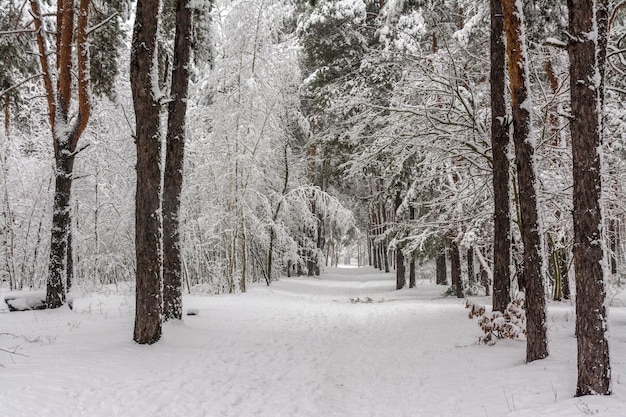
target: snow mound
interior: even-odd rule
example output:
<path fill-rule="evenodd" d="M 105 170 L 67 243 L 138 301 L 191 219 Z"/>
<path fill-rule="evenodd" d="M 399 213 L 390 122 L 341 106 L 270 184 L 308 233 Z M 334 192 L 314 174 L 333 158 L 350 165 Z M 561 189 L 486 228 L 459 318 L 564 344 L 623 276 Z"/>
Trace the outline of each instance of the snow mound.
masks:
<path fill-rule="evenodd" d="M 34 291 L 32 292 L 22 292 L 10 293 L 3 298 L 10 311 L 15 311 L 38 310 L 45 309 L 46 291 Z"/>

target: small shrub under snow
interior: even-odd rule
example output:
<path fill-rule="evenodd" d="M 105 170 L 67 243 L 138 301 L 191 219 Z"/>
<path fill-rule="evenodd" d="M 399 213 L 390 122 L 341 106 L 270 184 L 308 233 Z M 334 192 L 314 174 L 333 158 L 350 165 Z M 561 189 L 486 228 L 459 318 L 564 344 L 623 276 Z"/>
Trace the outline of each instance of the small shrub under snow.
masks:
<path fill-rule="evenodd" d="M 519 338 L 526 333 L 526 317 L 524 307 L 524 295 L 519 293 L 507 307 L 504 313 L 498 311 L 492 312 L 486 312 L 485 306 L 476 304 L 472 300 L 466 299 L 465 303 L 465 307 L 469 309 L 468 317 L 471 319 L 475 317 L 479 317 L 478 323 L 485 335 L 479 338 L 484 343 L 490 345 L 495 344 L 497 339 L 515 339 Z"/>

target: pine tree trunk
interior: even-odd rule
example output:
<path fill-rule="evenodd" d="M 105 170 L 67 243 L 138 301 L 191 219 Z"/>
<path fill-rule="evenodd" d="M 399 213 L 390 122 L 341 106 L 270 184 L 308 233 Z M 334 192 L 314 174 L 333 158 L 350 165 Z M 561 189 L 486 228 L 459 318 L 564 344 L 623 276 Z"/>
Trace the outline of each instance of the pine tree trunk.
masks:
<path fill-rule="evenodd" d="M 387 245 L 385 241 L 383 248 L 382 249 L 383 253 L 383 257 L 384 269 L 385 273 L 389 273 L 390 271 L 389 255 L 389 251 L 387 249 Z"/>
<path fill-rule="evenodd" d="M 559 259 L 561 264 L 559 269 L 560 269 L 562 277 L 563 297 L 565 300 L 569 300 L 571 297 L 569 278 L 569 264 L 567 254 L 563 248 L 563 252 Z"/>
<path fill-rule="evenodd" d="M 553 301 L 560 301 L 563 296 L 562 274 L 560 270 L 561 263 L 559 259 L 560 254 L 558 250 L 554 248 L 551 248 L 551 258 L 550 265 L 553 277 Z"/>
<path fill-rule="evenodd" d="M 436 259 L 436 284 L 441 285 L 447 285 L 447 267 L 445 250 L 443 248 L 439 254 Z"/>
<path fill-rule="evenodd" d="M 271 278 L 273 270 L 273 254 L 274 250 L 275 232 L 274 227 L 272 224 L 270 227 L 269 245 L 268 250 L 267 263 L 265 275 L 265 278 L 267 286 L 270 286 Z"/>
<path fill-rule="evenodd" d="M 406 285 L 405 267 L 404 262 L 404 255 L 400 249 L 396 249 L 396 289 L 398 290 L 404 288 Z"/>
<path fill-rule="evenodd" d="M 46 308 L 57 308 L 65 304 L 65 293 L 66 267 L 69 229 L 71 225 L 70 206 L 73 164 L 73 156 L 66 157 L 67 152 L 60 151 L 57 161 L 57 165 L 55 179 L 55 190 L 53 208 L 52 228 L 50 249 L 49 272 L 46 294 Z"/>
<path fill-rule="evenodd" d="M 190 0 L 177 0 L 176 5 L 176 27 L 173 69 L 171 85 L 171 100 L 168 106 L 168 124 L 166 140 L 166 158 L 164 175 L 163 204 L 163 308 L 164 319 L 182 319 L 182 262 L 180 232 L 180 199 L 182 191 L 185 136 L 185 120 L 187 108 L 187 102 L 192 29 Z"/>
<path fill-rule="evenodd" d="M 153 65 L 155 61 L 157 29 L 159 6 L 159 0 L 138 0 L 136 8 L 136 18 L 133 32 L 130 73 L 132 91 L 136 122 L 137 175 L 135 219 L 136 271 L 136 303 L 134 339 L 139 344 L 151 344 L 160 340 L 162 316 L 161 267 L 161 217 L 160 213 L 161 175 L 160 169 L 161 151 L 160 123 L 159 116 L 160 104 L 155 96 L 158 86 L 152 85 Z"/>
<path fill-rule="evenodd" d="M 451 243 L 451 276 L 452 286 L 454 287 L 457 298 L 463 298 L 463 292 L 461 272 L 461 265 L 460 254 L 457 243 Z"/>
<path fill-rule="evenodd" d="M 379 269 L 377 270 L 382 270 L 381 262 L 380 257 L 379 244 L 377 243 L 373 243 L 373 252 L 374 264 L 374 268 Z"/>
<path fill-rule="evenodd" d="M 471 284 L 475 282 L 474 261 L 474 256 L 473 249 L 471 248 L 467 250 L 467 265 L 468 279 L 468 283 Z"/>
<path fill-rule="evenodd" d="M 31 0 L 30 2 L 39 56 L 39 60 L 48 107 L 48 116 L 52 133 L 56 172 L 51 237 L 49 272 L 47 283 L 46 306 L 50 308 L 57 308 L 65 303 L 65 280 L 67 276 L 68 237 L 70 232 L 71 220 L 70 198 L 72 182 L 73 164 L 78 142 L 87 125 L 91 110 L 89 91 L 89 59 L 87 33 L 89 14 L 89 0 L 79 0 L 77 24 L 75 27 L 75 2 L 71 0 L 57 2 L 56 55 L 56 72 L 50 71 L 49 52 L 45 36 L 40 4 L 39 0 Z M 77 111 L 71 118 L 69 114 L 72 105 L 72 91 L 77 91 L 78 101 Z M 75 50 L 73 44 L 74 38 L 77 44 Z"/>
<path fill-rule="evenodd" d="M 370 266 L 372 266 L 377 270 L 379 265 L 377 257 L 377 246 L 375 242 L 377 225 L 376 224 L 376 214 L 371 204 L 368 208 L 369 212 L 368 247 Z"/>
<path fill-rule="evenodd" d="M 369 252 L 370 264 L 373 268 L 378 269 L 378 262 L 376 254 L 376 246 L 374 242 L 373 244 L 373 238 L 369 238 L 371 239 L 368 239 L 368 246 Z"/>
<path fill-rule="evenodd" d="M 409 272 L 409 288 L 414 288 L 416 285 L 416 273 L 415 256 L 413 253 L 410 255 Z M 409 207 L 409 219 L 414 221 L 415 217 L 415 209 L 411 204 Z"/>
<path fill-rule="evenodd" d="M 405 271 L 404 256 L 401 245 L 396 245 L 395 251 L 396 279 L 396 289 L 398 290 L 404 288 L 406 285 L 406 276 Z M 402 199 L 400 191 L 397 191 L 395 196 L 394 207 L 393 215 L 396 226 L 399 225 L 397 212 L 402 203 Z M 401 238 L 401 232 L 399 232 L 395 238 Z"/>
<path fill-rule="evenodd" d="M 526 282 L 525 302 L 527 319 L 527 343 L 526 362 L 548 357 L 544 285 L 542 273 L 543 259 L 541 248 L 541 233 L 539 224 L 533 141 L 530 135 L 530 116 L 531 102 L 529 93 L 526 48 L 524 43 L 523 10 L 517 7 L 522 4 L 512 0 L 502 0 L 508 62 L 508 70 L 512 97 L 513 134 L 519 193 L 519 201 L 522 229 L 522 239 L 524 247 L 524 278 Z"/>
<path fill-rule="evenodd" d="M 481 283 L 485 289 L 485 292 L 486 296 L 490 296 L 490 288 L 489 275 L 486 269 L 481 264 L 480 269 Z"/>
<path fill-rule="evenodd" d="M 609 238 L 610 254 L 611 252 L 610 259 L 610 271 L 613 275 L 617 274 L 617 263 L 618 235 L 619 231 L 617 227 L 617 222 L 612 218 L 609 222 Z"/>
<path fill-rule="evenodd" d="M 572 139 L 573 175 L 574 268 L 576 279 L 576 330 L 578 350 L 578 375 L 576 395 L 611 394 L 609 351 L 606 318 L 604 276 L 603 264 L 604 260 L 601 199 L 601 174 L 602 128 L 601 124 L 604 62 L 606 52 L 607 0 L 585 0 L 576 2 L 568 0 L 570 41 L 569 45 L 571 104 L 572 117 L 570 124 Z"/>
<path fill-rule="evenodd" d="M 66 279 L 66 291 L 69 293 L 73 284 L 74 278 L 74 265 L 73 242 L 73 232 L 71 222 L 71 217 L 70 219 L 70 224 L 68 228 L 67 249 Z"/>
<path fill-rule="evenodd" d="M 323 213 L 317 213 L 317 220 L 318 218 L 317 224 L 316 245 L 317 249 L 315 258 L 314 271 L 314 276 L 319 276 L 321 272 L 321 264 L 320 254 L 323 254 L 323 249 L 326 244 L 325 229 L 325 225 Z"/>
<path fill-rule="evenodd" d="M 383 261 L 384 270 L 385 274 L 390 272 L 389 254 L 387 238 L 385 238 L 381 243 L 381 249 Z M 381 223 L 381 234 L 385 234 L 387 226 L 387 214 L 385 205 L 381 204 L 379 207 Z"/>
<path fill-rule="evenodd" d="M 490 0 L 491 17 L 491 130 L 493 166 L 494 214 L 494 227 L 493 246 L 494 250 L 493 281 L 493 311 L 504 312 L 510 302 L 510 248 L 511 244 L 510 231 L 509 160 L 508 161 L 509 133 L 506 118 L 505 87 L 505 53 L 504 32 L 501 0 Z"/>
<path fill-rule="evenodd" d="M 241 265 L 241 269 L 239 282 L 239 286 L 240 292 L 244 293 L 246 292 L 247 270 L 247 245 L 246 247 L 247 238 L 244 220 L 243 213 L 240 213 L 240 218 L 241 222 L 240 225 L 240 235 Z"/>

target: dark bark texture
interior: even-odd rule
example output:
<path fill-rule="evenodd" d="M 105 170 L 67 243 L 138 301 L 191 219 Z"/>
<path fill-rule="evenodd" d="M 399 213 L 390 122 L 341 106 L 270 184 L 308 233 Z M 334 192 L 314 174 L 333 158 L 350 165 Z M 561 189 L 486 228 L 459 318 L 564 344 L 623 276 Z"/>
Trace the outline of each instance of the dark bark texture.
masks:
<path fill-rule="evenodd" d="M 404 288 L 406 285 L 406 275 L 405 270 L 406 270 L 404 262 L 404 256 L 401 249 L 397 248 L 396 251 L 396 289 L 398 290 Z"/>
<path fill-rule="evenodd" d="M 522 22 L 523 11 L 517 8 L 518 3 L 514 0 L 502 0 L 508 62 L 508 70 L 512 96 L 513 136 L 519 193 L 519 205 L 522 228 L 522 239 L 524 248 L 523 259 L 524 277 L 526 282 L 525 301 L 527 320 L 527 343 L 526 362 L 548 357 L 544 285 L 542 273 L 543 257 L 541 249 L 541 237 L 539 224 L 534 165 L 534 148 L 530 136 L 530 98 L 528 92 L 528 78 Z"/>
<path fill-rule="evenodd" d="M 437 256 L 436 261 L 436 284 L 441 285 L 447 285 L 447 270 L 446 255 L 444 250 L 442 249 L 441 253 Z"/>
<path fill-rule="evenodd" d="M 472 248 L 471 248 L 467 250 L 467 261 L 468 283 L 471 284 L 475 282 L 474 261 L 474 253 Z"/>
<path fill-rule="evenodd" d="M 609 221 L 609 247 L 611 255 L 610 256 L 610 271 L 613 275 L 617 274 L 617 260 L 618 254 L 617 256 L 618 246 L 618 239 L 619 231 L 617 227 L 617 221 L 613 219 Z"/>
<path fill-rule="evenodd" d="M 154 96 L 154 92 L 158 87 L 152 85 L 153 62 L 156 51 L 156 42 L 159 0 L 138 0 L 132 43 L 130 77 L 136 121 L 137 174 L 135 226 L 136 264 L 136 305 L 134 339 L 139 344 L 151 344 L 157 342 L 161 335 L 162 291 L 161 293 L 160 203 L 161 173 L 160 169 L 161 145 L 159 122 L 159 105 L 158 98 Z"/>
<path fill-rule="evenodd" d="M 48 117 L 52 133 L 55 162 L 55 182 L 49 268 L 46 296 L 46 308 L 57 308 L 65 303 L 65 281 L 67 277 L 68 243 L 71 224 L 71 210 L 70 205 L 74 157 L 77 150 L 77 144 L 87 125 L 90 116 L 91 106 L 89 95 L 89 59 L 87 37 L 87 28 L 89 16 L 89 0 L 79 0 L 77 25 L 74 24 L 76 8 L 73 0 L 58 1 L 56 15 L 56 72 L 50 71 L 49 56 L 53 55 L 47 48 L 44 31 L 45 27 L 39 1 L 31 0 L 30 3 L 39 55 L 39 59 L 48 107 Z M 72 95 L 76 90 L 78 101 L 77 111 L 71 115 Z M 77 89 L 72 89 L 75 79 Z M 75 50 L 73 43 L 75 39 L 76 45 Z M 56 81 L 56 89 L 52 87 Z"/>
<path fill-rule="evenodd" d="M 190 0 L 177 0 L 176 5 L 176 27 L 174 57 L 171 87 L 171 100 L 168 106 L 168 121 L 166 141 L 166 157 L 164 177 L 163 206 L 163 307 L 164 319 L 182 319 L 182 260 L 179 227 L 180 198 L 183 184 L 183 168 L 185 137 L 185 119 L 186 115 L 189 77 L 189 65 L 192 37 L 192 11 L 190 7 Z"/>
<path fill-rule="evenodd" d="M 66 259 L 67 259 L 66 270 L 66 288 L 67 292 L 70 292 L 72 286 L 74 281 L 74 267 L 73 238 L 73 234 L 71 222 L 71 217 L 70 219 L 70 224 L 68 228 L 67 250 L 67 254 Z"/>
<path fill-rule="evenodd" d="M 390 273 L 389 253 L 387 237 L 381 243 L 381 248 L 382 256 L 384 271 L 386 273 Z M 387 209 L 386 204 L 380 204 L 379 207 L 381 222 L 382 220 L 381 227 L 381 234 L 385 235 L 386 230 L 387 226 Z"/>
<path fill-rule="evenodd" d="M 404 259 L 404 255 L 402 252 L 402 246 L 398 244 L 395 251 L 396 275 L 396 289 L 398 290 L 404 288 L 406 285 L 406 277 Z M 398 224 L 397 212 L 402 202 L 400 191 L 397 191 L 395 196 L 394 205 L 394 216 L 396 224 Z M 396 237 L 401 238 L 401 231 L 400 234 Z"/>
<path fill-rule="evenodd" d="M 457 243 L 452 243 L 451 248 L 451 277 L 452 285 L 455 289 L 455 293 L 458 298 L 464 298 L 463 291 L 461 272 L 461 265 L 460 254 Z"/>
<path fill-rule="evenodd" d="M 414 254 L 410 254 L 409 273 L 409 288 L 414 288 L 416 285 L 416 269 L 415 258 Z M 414 221 L 415 217 L 415 208 L 411 205 L 409 208 L 409 219 Z"/>
<path fill-rule="evenodd" d="M 57 162 L 55 180 L 55 193 L 54 198 L 49 267 L 49 274 L 46 289 L 46 304 L 47 308 L 57 308 L 65 304 L 65 289 L 66 269 L 69 229 L 71 225 L 70 204 L 72 182 L 73 160 L 73 156 L 65 156 L 64 152 L 58 157 Z"/>
<path fill-rule="evenodd" d="M 568 0 L 570 40 L 569 44 L 571 104 L 572 117 L 570 124 L 572 138 L 573 178 L 574 268 L 576 279 L 576 328 L 578 351 L 578 374 L 576 395 L 611 394 L 610 368 L 606 321 L 604 274 L 602 264 L 604 260 L 601 204 L 601 162 L 602 128 L 601 123 L 603 70 L 606 45 L 606 30 L 607 2 L 602 0 L 595 2 L 591 0 L 577 1 Z M 594 32 L 594 25 L 599 29 L 596 40 L 586 34 Z M 594 4 L 598 9 L 594 18 Z"/>
<path fill-rule="evenodd" d="M 511 244 L 510 231 L 509 162 L 507 154 L 510 140 L 506 119 L 505 84 L 505 59 L 506 53 L 504 39 L 504 32 L 501 0 L 490 0 L 491 14 L 491 44 L 490 48 L 491 60 L 491 71 L 490 75 L 491 89 L 491 131 L 493 166 L 494 214 L 493 261 L 493 310 L 504 312 L 510 301 L 510 248 Z"/>

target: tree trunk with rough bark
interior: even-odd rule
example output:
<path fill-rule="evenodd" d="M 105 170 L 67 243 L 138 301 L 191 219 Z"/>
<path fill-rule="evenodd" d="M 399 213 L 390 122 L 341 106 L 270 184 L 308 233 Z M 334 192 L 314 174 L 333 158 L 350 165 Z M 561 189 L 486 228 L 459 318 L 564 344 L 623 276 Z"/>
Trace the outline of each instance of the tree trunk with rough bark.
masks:
<path fill-rule="evenodd" d="M 452 286 L 454 287 L 457 298 L 464 298 L 463 291 L 461 271 L 461 265 L 460 254 L 457 243 L 451 243 L 451 276 Z"/>
<path fill-rule="evenodd" d="M 578 352 L 578 374 L 576 396 L 611 393 L 609 350 L 606 324 L 604 255 L 602 226 L 601 189 L 602 116 L 604 69 L 606 46 L 608 5 L 606 0 L 586 0 L 578 1 L 568 0 L 569 18 L 569 44 L 571 105 L 572 117 L 570 124 L 572 138 L 573 178 L 574 268 L 576 279 L 576 329 Z"/>
<path fill-rule="evenodd" d="M 62 154 L 57 161 L 55 180 L 55 193 L 54 197 L 50 251 L 49 272 L 46 295 L 46 304 L 47 308 L 57 308 L 65 304 L 66 297 L 65 293 L 69 236 L 69 229 L 71 226 L 70 204 L 72 183 L 73 157 L 64 157 Z"/>
<path fill-rule="evenodd" d="M 68 228 L 67 248 L 66 281 L 66 288 L 67 292 L 70 292 L 72 286 L 74 281 L 74 264 L 73 241 L 73 232 L 71 222 L 71 217 L 70 220 L 70 224 Z"/>
<path fill-rule="evenodd" d="M 436 259 L 436 285 L 447 285 L 447 267 L 445 249 L 442 249 L 438 255 Z"/>
<path fill-rule="evenodd" d="M 382 260 L 385 274 L 390 272 L 389 254 L 388 242 L 386 237 L 381 243 L 381 248 Z M 387 226 L 387 213 L 386 204 L 382 203 L 379 207 L 381 222 L 381 234 L 385 234 Z"/>
<path fill-rule="evenodd" d="M 619 231 L 617 226 L 617 222 L 614 218 L 609 221 L 609 238 L 610 260 L 610 271 L 613 275 L 617 274 L 617 262 L 618 254 L 617 256 L 618 244 L 618 237 Z"/>
<path fill-rule="evenodd" d="M 409 288 L 414 288 L 416 285 L 416 272 L 415 255 L 411 253 L 410 257 L 409 270 Z M 415 209 L 411 204 L 409 207 L 409 219 L 414 221 L 415 217 Z"/>
<path fill-rule="evenodd" d="M 397 248 L 396 251 L 396 289 L 398 290 L 404 288 L 406 285 L 406 276 L 405 271 L 404 256 L 401 249 Z"/>
<path fill-rule="evenodd" d="M 189 66 L 192 38 L 192 13 L 190 0 L 177 0 L 175 23 L 176 27 L 173 69 L 171 84 L 171 100 L 168 105 L 168 121 L 166 141 L 166 155 L 163 190 L 163 309 L 164 319 L 182 319 L 182 261 L 180 235 L 180 202 L 183 180 L 183 169 L 185 138 L 185 120 L 186 116 L 189 76 Z"/>
<path fill-rule="evenodd" d="M 502 0 L 508 62 L 508 71 L 511 90 L 513 125 L 514 131 L 513 135 L 519 192 L 519 204 L 522 230 L 524 278 L 526 282 L 525 302 L 527 321 L 527 341 L 526 362 L 548 357 L 544 283 L 542 273 L 543 259 L 537 197 L 537 181 L 535 173 L 534 146 L 531 129 L 530 111 L 532 107 L 528 84 L 529 82 L 526 51 L 524 40 L 523 10 L 517 7 L 522 4 L 512 0 Z"/>
<path fill-rule="evenodd" d="M 406 277 L 404 260 L 404 256 L 401 245 L 396 245 L 395 253 L 396 275 L 396 289 L 398 290 L 404 288 L 406 285 Z M 402 202 L 400 191 L 397 191 L 395 196 L 394 207 L 394 219 L 396 224 L 399 224 L 398 219 L 397 213 L 400 206 Z M 398 237 L 402 237 L 400 233 Z"/>
<path fill-rule="evenodd" d="M 476 280 L 474 269 L 474 253 L 473 248 L 471 248 L 466 251 L 467 257 L 466 255 L 467 263 L 467 268 L 468 282 L 471 286 Z"/>
<path fill-rule="evenodd" d="M 161 177 L 160 164 L 161 160 L 160 107 L 157 85 L 153 85 L 153 66 L 155 61 L 159 5 L 159 0 L 138 0 L 136 8 L 136 18 L 134 26 L 131 53 L 130 77 L 136 122 L 137 177 L 135 219 L 136 271 L 136 302 L 134 340 L 141 344 L 153 344 L 161 338 L 162 320 L 161 262 Z"/>
<path fill-rule="evenodd" d="M 48 108 L 48 116 L 52 133 L 55 162 L 55 184 L 50 252 L 49 271 L 46 294 L 46 308 L 57 308 L 65 304 L 66 292 L 68 244 L 71 222 L 71 193 L 73 174 L 73 165 L 79 140 L 86 127 L 91 113 L 88 41 L 89 0 L 80 0 L 77 11 L 73 0 L 57 1 L 56 24 L 56 72 L 51 71 L 49 59 L 50 54 L 39 0 L 31 0 L 30 5 L 34 24 L 40 64 Z M 77 92 L 78 106 L 75 114 L 70 114 L 73 90 Z M 71 88 L 76 75 L 76 89 Z M 75 12 L 79 15 L 75 23 Z M 75 39 L 76 48 L 72 47 Z"/>
<path fill-rule="evenodd" d="M 491 131 L 493 166 L 494 214 L 493 254 L 494 258 L 493 273 L 493 311 L 504 312 L 510 302 L 510 248 L 511 244 L 510 231 L 509 160 L 507 155 L 510 142 L 508 124 L 506 120 L 505 81 L 505 60 L 506 54 L 504 38 L 504 31 L 501 0 L 490 0 L 491 18 L 491 44 L 490 48 L 491 76 Z"/>
<path fill-rule="evenodd" d="M 569 272 L 569 263 L 567 254 L 565 250 L 563 250 L 563 255 L 559 259 L 560 264 L 559 268 L 562 276 L 563 296 L 564 299 L 568 300 L 572 297 L 570 295 Z"/>

